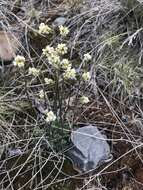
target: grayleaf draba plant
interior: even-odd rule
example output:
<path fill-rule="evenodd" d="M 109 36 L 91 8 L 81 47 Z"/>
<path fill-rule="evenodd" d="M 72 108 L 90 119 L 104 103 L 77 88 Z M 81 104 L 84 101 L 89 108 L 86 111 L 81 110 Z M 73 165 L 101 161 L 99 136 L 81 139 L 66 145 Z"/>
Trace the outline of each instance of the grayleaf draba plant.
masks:
<path fill-rule="evenodd" d="M 68 99 L 69 99 L 73 96 L 71 92 L 75 85 L 83 83 L 89 82 L 91 77 L 90 72 L 86 69 L 90 67 L 83 67 L 87 64 L 93 59 L 90 53 L 85 53 L 83 56 L 83 60 L 81 61 L 85 63 L 81 65 L 80 70 L 76 68 L 68 58 L 68 43 L 60 43 L 55 46 L 56 47 L 48 45 L 42 49 L 42 55 L 46 63 L 52 72 L 50 72 L 47 68 L 46 72 L 46 76 L 42 77 L 43 85 L 42 83 L 43 88 L 38 91 L 40 101 L 41 100 L 44 99 L 47 101 L 48 94 L 47 92 L 50 88 L 50 93 L 52 90 L 52 98 L 48 98 L 48 103 L 47 108 L 45 111 L 45 120 L 48 124 L 57 120 L 62 128 L 66 118 L 66 114 L 70 106 Z M 47 25 L 42 22 L 39 27 L 38 33 L 41 35 L 47 35 L 52 34 L 53 31 L 54 30 Z M 33 77 L 34 79 L 40 77 L 42 72 L 41 68 L 29 67 L 26 75 Z M 22 55 L 17 55 L 13 63 L 17 68 L 23 69 L 25 66 L 25 59 Z M 81 93 L 75 96 L 79 97 L 78 98 L 79 104 L 87 104 L 90 102 L 89 98 L 82 93 L 83 92 L 77 91 Z M 64 26 L 59 26 L 59 33 L 61 37 L 61 40 L 65 38 L 70 32 L 68 28 Z M 28 76 L 26 80 L 29 80 Z"/>

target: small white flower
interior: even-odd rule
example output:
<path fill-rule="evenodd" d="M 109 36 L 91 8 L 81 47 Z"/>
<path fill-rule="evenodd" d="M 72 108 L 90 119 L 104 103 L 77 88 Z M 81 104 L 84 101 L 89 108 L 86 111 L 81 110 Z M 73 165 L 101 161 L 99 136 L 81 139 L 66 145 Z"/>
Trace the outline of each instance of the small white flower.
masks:
<path fill-rule="evenodd" d="M 92 59 L 92 55 L 91 57 L 90 53 L 86 53 L 85 55 L 84 53 L 84 61 L 90 61 Z"/>
<path fill-rule="evenodd" d="M 40 90 L 39 95 L 40 98 L 43 99 L 45 94 L 44 95 L 44 91 L 42 90 Z"/>
<path fill-rule="evenodd" d="M 56 117 L 54 113 L 52 112 L 54 111 L 50 111 L 46 113 L 46 122 L 48 122 L 48 123 L 56 120 Z"/>
<path fill-rule="evenodd" d="M 82 75 L 82 77 L 84 80 L 85 81 L 91 80 L 90 79 L 90 73 L 88 72 L 84 72 Z"/>
<path fill-rule="evenodd" d="M 67 44 L 60 43 L 62 44 L 58 44 L 56 50 L 56 51 L 59 55 L 63 55 L 67 53 L 68 49 L 66 45 Z"/>
<path fill-rule="evenodd" d="M 60 27 L 59 25 L 59 28 L 61 36 L 65 36 L 64 37 L 68 35 L 69 31 L 70 30 L 66 27 L 61 25 Z"/>
<path fill-rule="evenodd" d="M 29 74 L 34 76 L 37 77 L 39 75 L 40 71 L 40 70 L 33 67 L 30 67 L 29 70 Z"/>
<path fill-rule="evenodd" d="M 49 63 L 54 65 L 55 67 L 59 66 L 60 62 L 60 57 L 59 56 L 55 54 L 51 54 L 48 58 Z"/>
<path fill-rule="evenodd" d="M 51 55 L 56 53 L 53 47 L 52 47 L 48 45 L 43 49 L 42 48 L 43 54 L 44 55 L 48 57 L 49 56 L 51 56 Z"/>
<path fill-rule="evenodd" d="M 49 85 L 54 84 L 54 80 L 47 78 L 44 79 L 44 80 L 47 85 Z"/>
<path fill-rule="evenodd" d="M 61 66 L 64 70 L 65 69 L 71 68 L 71 65 L 68 59 L 63 59 L 61 62 Z"/>
<path fill-rule="evenodd" d="M 73 68 L 67 68 L 64 74 L 64 78 L 67 79 L 75 79 L 76 77 L 76 70 Z"/>
<path fill-rule="evenodd" d="M 82 104 L 86 104 L 89 103 L 89 98 L 85 96 L 82 96 L 80 99 L 80 103 Z"/>
<path fill-rule="evenodd" d="M 43 23 L 42 22 L 39 26 L 39 33 L 42 34 L 50 34 L 52 31 L 52 29 L 47 25 Z"/>
<path fill-rule="evenodd" d="M 14 66 L 18 66 L 19 68 L 24 67 L 25 63 L 25 58 L 23 56 L 17 55 L 14 60 L 13 62 Z"/>
<path fill-rule="evenodd" d="M 60 63 L 60 57 L 57 53 L 53 47 L 47 46 L 46 47 L 46 48 L 41 51 L 43 51 L 43 55 L 45 55 L 47 57 L 50 64 L 53 64 L 57 67 Z"/>

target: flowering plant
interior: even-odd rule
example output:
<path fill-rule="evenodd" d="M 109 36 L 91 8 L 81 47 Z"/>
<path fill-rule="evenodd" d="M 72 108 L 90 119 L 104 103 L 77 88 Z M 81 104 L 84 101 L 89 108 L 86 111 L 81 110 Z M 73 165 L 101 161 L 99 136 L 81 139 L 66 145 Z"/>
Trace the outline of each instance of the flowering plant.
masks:
<path fill-rule="evenodd" d="M 78 105 L 78 101 L 80 106 L 88 104 L 90 102 L 90 98 L 86 95 L 86 91 L 81 89 L 90 82 L 91 76 L 90 71 L 89 73 L 90 63 L 92 57 L 90 53 L 85 53 L 80 63 L 76 65 L 70 57 L 68 53 L 70 49 L 70 44 L 64 39 L 70 32 L 68 28 L 64 26 L 59 26 L 59 33 L 61 37 L 59 41 L 53 44 L 48 44 L 42 49 L 41 60 L 44 61 L 44 64 L 35 66 L 35 64 L 31 66 L 25 64 L 25 58 L 19 55 L 15 58 L 14 63 L 15 66 L 28 68 L 28 71 L 25 76 L 26 80 L 30 77 L 32 78 L 31 83 L 37 84 L 39 81 L 39 86 L 37 94 L 38 101 L 42 104 L 47 105 L 44 108 L 45 111 L 42 111 L 43 117 L 48 125 L 54 122 L 58 121 L 58 122 L 62 128 L 64 124 L 68 119 L 69 121 L 68 114 L 72 108 L 73 110 L 71 103 L 70 105 L 70 101 L 74 96 L 75 105 Z M 41 23 L 39 27 L 39 33 L 44 35 L 54 32 L 47 24 Z M 26 89 L 29 83 L 30 82 L 26 81 L 25 85 Z M 81 88 L 79 84 L 83 87 Z M 62 39 L 64 42 L 63 44 Z"/>

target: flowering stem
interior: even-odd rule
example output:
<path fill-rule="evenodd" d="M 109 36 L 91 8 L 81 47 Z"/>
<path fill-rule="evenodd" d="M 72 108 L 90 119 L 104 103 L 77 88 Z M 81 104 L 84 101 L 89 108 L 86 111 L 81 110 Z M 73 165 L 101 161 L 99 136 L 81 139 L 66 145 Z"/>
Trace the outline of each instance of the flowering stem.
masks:
<path fill-rule="evenodd" d="M 25 66 L 23 71 L 24 75 L 24 83 L 26 95 L 29 102 L 30 103 L 31 103 L 28 91 L 27 84 L 26 75 L 26 71 Z"/>
<path fill-rule="evenodd" d="M 59 71 L 57 71 L 56 75 L 55 79 L 56 78 L 55 80 L 56 84 L 55 92 L 56 98 L 55 96 L 56 106 L 56 114 L 58 110 L 59 107 L 59 112 L 60 122 L 60 126 L 62 129 L 62 133 L 63 131 L 63 126 L 62 111 L 62 96 L 61 92 L 63 91 L 60 90 L 59 83 Z"/>

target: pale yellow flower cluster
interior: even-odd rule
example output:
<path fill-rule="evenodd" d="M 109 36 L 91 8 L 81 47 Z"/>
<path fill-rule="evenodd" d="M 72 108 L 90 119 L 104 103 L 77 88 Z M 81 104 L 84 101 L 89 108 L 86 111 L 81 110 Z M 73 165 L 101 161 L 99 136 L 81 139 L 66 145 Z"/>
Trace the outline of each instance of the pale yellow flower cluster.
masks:
<path fill-rule="evenodd" d="M 65 70 L 64 77 L 66 79 L 75 79 L 76 77 L 76 70 L 73 68 L 68 68 Z"/>
<path fill-rule="evenodd" d="M 61 62 L 61 68 L 66 69 L 71 68 L 72 65 L 70 63 L 68 59 L 63 59 Z"/>
<path fill-rule="evenodd" d="M 25 63 L 25 58 L 23 56 L 17 55 L 14 60 L 13 62 L 14 66 L 20 67 L 18 68 L 24 67 Z"/>
<path fill-rule="evenodd" d="M 80 97 L 80 102 L 81 104 L 85 104 L 89 103 L 89 98 L 85 96 L 81 96 L 83 97 Z"/>
<path fill-rule="evenodd" d="M 90 73 L 88 72 L 84 72 L 82 75 L 83 80 L 86 81 L 90 80 Z"/>
<path fill-rule="evenodd" d="M 68 48 L 67 47 L 65 44 L 58 44 L 58 45 L 55 49 L 52 47 L 48 46 L 47 45 L 45 49 L 43 49 L 43 53 L 48 59 L 49 63 L 58 68 L 66 69 L 65 70 L 64 75 L 63 75 L 65 79 L 75 79 L 76 75 L 76 72 L 74 68 L 71 68 L 72 66 L 69 61 L 68 59 L 63 59 L 62 61 L 60 55 L 65 55 L 63 54 L 67 53 Z M 46 80 L 45 83 L 49 83 L 50 82 Z"/>
<path fill-rule="evenodd" d="M 58 44 L 56 48 L 56 52 L 60 55 L 63 55 L 67 53 L 68 49 L 66 45 L 67 44 L 60 43 L 62 44 Z"/>
<path fill-rule="evenodd" d="M 56 117 L 54 113 L 52 112 L 54 111 L 50 111 L 46 113 L 46 122 L 48 123 L 56 120 Z"/>
<path fill-rule="evenodd" d="M 47 25 L 43 23 L 42 22 L 39 26 L 39 33 L 42 34 L 50 34 L 52 31 L 52 29 Z"/>
<path fill-rule="evenodd" d="M 60 63 L 60 57 L 54 48 L 50 46 L 46 46 L 46 48 L 41 51 L 43 51 L 43 55 L 45 55 L 48 59 L 49 63 L 57 67 Z"/>
<path fill-rule="evenodd" d="M 48 59 L 49 63 L 53 65 L 54 66 L 60 68 L 58 67 L 62 65 L 62 62 L 64 66 L 63 67 L 67 64 L 68 60 L 64 59 L 62 60 L 64 61 L 61 61 L 61 57 L 59 56 L 66 54 L 68 50 L 67 46 L 65 45 L 67 44 L 58 44 L 56 48 L 54 48 L 50 46 L 47 45 L 42 51 L 43 51 L 43 55 L 45 55 Z"/>
<path fill-rule="evenodd" d="M 52 55 L 48 57 L 48 59 L 49 63 L 53 65 L 58 68 L 60 63 L 60 56 L 59 56 L 56 54 L 50 54 Z"/>
<path fill-rule="evenodd" d="M 90 53 L 86 53 L 85 55 L 84 53 L 84 61 L 88 62 L 89 61 L 92 59 L 92 55 L 91 57 Z"/>
<path fill-rule="evenodd" d="M 45 84 L 50 85 L 54 84 L 54 80 L 47 78 L 44 79 L 45 83 Z"/>
<path fill-rule="evenodd" d="M 37 77 L 39 75 L 40 71 L 40 70 L 33 67 L 30 67 L 29 70 L 29 74 L 34 76 Z"/>
<path fill-rule="evenodd" d="M 53 55 L 51 54 L 56 54 L 56 53 L 53 47 L 52 47 L 48 45 L 43 49 L 42 48 L 43 54 L 44 55 L 47 57 Z"/>
<path fill-rule="evenodd" d="M 63 25 L 59 26 L 60 35 L 64 37 L 68 35 L 69 34 L 69 30 L 68 27 L 62 26 Z"/>
<path fill-rule="evenodd" d="M 46 48 L 42 50 L 44 55 L 48 58 L 49 63 L 53 65 L 55 67 L 59 69 L 60 68 L 64 69 L 65 70 L 63 75 L 65 79 L 75 79 L 76 77 L 76 71 L 72 66 L 68 59 L 62 59 L 62 61 L 60 56 L 61 56 L 67 53 L 68 49 L 66 45 L 61 43 L 60 45 L 59 43 L 55 49 L 54 48 L 50 46 L 46 46 Z M 49 79 L 48 81 L 46 78 L 45 83 L 49 84 Z"/>

